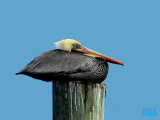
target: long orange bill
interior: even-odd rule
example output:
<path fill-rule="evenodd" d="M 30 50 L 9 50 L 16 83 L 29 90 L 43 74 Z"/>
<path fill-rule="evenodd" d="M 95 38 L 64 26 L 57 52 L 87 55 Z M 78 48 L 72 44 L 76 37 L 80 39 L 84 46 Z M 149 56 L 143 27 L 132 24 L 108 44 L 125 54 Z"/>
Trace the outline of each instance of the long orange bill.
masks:
<path fill-rule="evenodd" d="M 87 48 L 83 46 L 81 46 L 81 49 L 76 49 L 76 51 L 77 51 L 89 54 L 93 54 L 101 57 L 102 58 L 106 59 L 107 61 L 112 63 L 119 64 L 124 66 L 125 64 L 124 63 L 111 58 L 103 55 L 94 51 Z"/>

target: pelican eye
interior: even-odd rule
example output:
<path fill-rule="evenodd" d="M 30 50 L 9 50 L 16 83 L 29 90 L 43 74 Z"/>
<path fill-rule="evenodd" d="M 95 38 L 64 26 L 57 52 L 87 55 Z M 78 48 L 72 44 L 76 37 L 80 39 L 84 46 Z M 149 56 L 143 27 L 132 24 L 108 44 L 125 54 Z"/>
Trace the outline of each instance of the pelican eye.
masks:
<path fill-rule="evenodd" d="M 81 46 L 78 44 L 73 44 L 73 46 L 72 50 L 79 49 L 81 49 Z"/>

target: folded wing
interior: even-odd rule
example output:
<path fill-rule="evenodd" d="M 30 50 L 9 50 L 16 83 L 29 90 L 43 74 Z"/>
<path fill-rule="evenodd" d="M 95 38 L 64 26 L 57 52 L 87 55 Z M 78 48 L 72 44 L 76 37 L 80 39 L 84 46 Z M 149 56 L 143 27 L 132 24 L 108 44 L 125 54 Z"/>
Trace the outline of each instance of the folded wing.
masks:
<path fill-rule="evenodd" d="M 53 50 L 46 52 L 39 56 L 35 58 L 34 59 L 33 61 L 26 65 L 27 66 L 18 73 L 15 74 L 24 74 L 30 76 L 34 78 L 39 79 L 46 81 L 51 81 L 59 79 L 64 79 L 71 80 L 76 78 L 77 80 L 84 79 L 86 73 L 90 72 L 95 66 L 94 62 L 95 62 L 92 57 L 85 57 L 87 56 L 77 52 L 70 52 L 63 50 L 62 50 L 56 49 L 58 50 Z"/>

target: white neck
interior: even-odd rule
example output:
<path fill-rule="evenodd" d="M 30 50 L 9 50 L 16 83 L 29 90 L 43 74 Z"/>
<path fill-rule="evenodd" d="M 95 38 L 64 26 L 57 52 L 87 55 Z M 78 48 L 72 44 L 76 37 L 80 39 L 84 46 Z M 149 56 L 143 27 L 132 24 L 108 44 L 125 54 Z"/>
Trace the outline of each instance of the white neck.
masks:
<path fill-rule="evenodd" d="M 59 42 L 55 42 L 54 44 L 56 48 L 56 49 L 60 49 L 64 50 L 63 46 L 61 42 L 62 41 L 57 41 Z"/>

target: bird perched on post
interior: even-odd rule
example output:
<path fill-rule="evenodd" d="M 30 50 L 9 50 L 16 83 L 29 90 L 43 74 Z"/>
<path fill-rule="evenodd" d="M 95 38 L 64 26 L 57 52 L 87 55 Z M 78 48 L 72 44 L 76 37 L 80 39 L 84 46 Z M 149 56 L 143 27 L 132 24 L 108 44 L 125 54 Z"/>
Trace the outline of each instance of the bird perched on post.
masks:
<path fill-rule="evenodd" d="M 113 59 L 98 53 L 87 48 L 81 45 L 78 41 L 71 39 L 66 39 L 55 43 L 56 49 L 44 53 L 36 58 L 28 64 L 26 65 L 27 66 L 15 75 L 22 74 L 27 75 L 31 77 L 45 81 L 64 81 L 62 82 L 69 81 L 79 81 L 96 83 L 100 83 L 106 79 L 108 72 L 108 62 L 114 63 L 116 64 L 123 65 L 124 67 L 124 63 Z"/>

